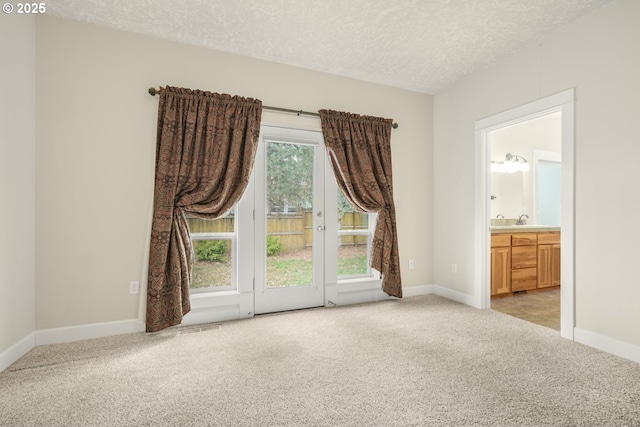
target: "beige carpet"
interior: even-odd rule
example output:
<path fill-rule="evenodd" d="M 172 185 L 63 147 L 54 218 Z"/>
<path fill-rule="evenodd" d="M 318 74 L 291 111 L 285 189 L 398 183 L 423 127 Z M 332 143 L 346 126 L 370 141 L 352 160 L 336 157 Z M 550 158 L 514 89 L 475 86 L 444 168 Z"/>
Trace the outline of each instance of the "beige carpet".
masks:
<path fill-rule="evenodd" d="M 156 334 L 136 334 L 37 347 L 0 374 L 0 426 L 396 426 L 471 425 L 564 425 L 569 426 L 640 425 L 640 365 L 560 338 L 558 332 L 491 310 L 481 311 L 435 296 L 423 296 L 361 305 L 281 313 L 197 328 L 176 329 Z"/>

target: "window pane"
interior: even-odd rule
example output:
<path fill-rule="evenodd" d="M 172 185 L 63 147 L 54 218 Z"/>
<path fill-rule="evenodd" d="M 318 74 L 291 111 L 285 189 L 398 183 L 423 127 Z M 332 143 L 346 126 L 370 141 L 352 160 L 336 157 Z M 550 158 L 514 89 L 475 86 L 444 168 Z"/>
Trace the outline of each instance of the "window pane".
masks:
<path fill-rule="evenodd" d="M 233 285 L 232 268 L 233 264 L 232 251 L 232 237 L 217 236 L 216 233 L 230 233 L 235 234 L 235 207 L 223 217 L 212 220 L 199 218 L 187 213 L 186 218 L 192 238 L 195 262 L 193 266 L 190 289 L 198 290 L 207 289 L 214 290 L 229 289 Z"/>
<path fill-rule="evenodd" d="M 368 247 L 366 243 L 366 236 L 342 236 L 342 239 L 355 237 L 365 239 L 365 244 L 349 245 L 341 245 L 338 249 L 338 276 L 367 275 L 368 273 Z"/>
<path fill-rule="evenodd" d="M 369 265 L 369 255 L 370 233 L 357 235 L 338 235 L 338 277 L 353 276 L 367 276 L 370 274 Z M 339 231 L 369 231 L 369 213 L 357 212 L 351 204 L 346 200 L 341 191 L 338 191 L 338 205 Z"/>
<path fill-rule="evenodd" d="M 340 224 L 339 230 L 367 230 L 369 227 L 369 214 L 364 212 L 358 212 L 347 200 L 344 196 L 341 190 L 338 190 L 338 216 Z"/>
<path fill-rule="evenodd" d="M 231 241 L 226 239 L 218 240 L 199 240 L 193 241 L 195 260 L 190 288 L 194 289 L 227 286 L 231 286 L 232 267 L 231 254 Z"/>

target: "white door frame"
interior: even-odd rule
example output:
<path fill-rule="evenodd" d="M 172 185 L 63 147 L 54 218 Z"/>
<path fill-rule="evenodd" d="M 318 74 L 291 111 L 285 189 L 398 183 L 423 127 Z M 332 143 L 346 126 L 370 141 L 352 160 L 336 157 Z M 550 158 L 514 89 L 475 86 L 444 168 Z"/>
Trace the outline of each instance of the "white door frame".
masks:
<path fill-rule="evenodd" d="M 489 178 L 490 144 L 488 144 L 488 133 L 492 131 L 555 112 L 561 111 L 562 202 L 561 237 L 561 257 L 562 261 L 561 280 L 561 336 L 573 340 L 575 323 L 575 225 L 574 144 L 574 116 L 575 96 L 573 88 L 475 122 L 476 169 L 475 233 L 475 247 L 480 249 L 475 251 L 474 262 L 475 279 L 474 288 L 474 306 L 483 309 L 490 308 L 490 229 Z"/>

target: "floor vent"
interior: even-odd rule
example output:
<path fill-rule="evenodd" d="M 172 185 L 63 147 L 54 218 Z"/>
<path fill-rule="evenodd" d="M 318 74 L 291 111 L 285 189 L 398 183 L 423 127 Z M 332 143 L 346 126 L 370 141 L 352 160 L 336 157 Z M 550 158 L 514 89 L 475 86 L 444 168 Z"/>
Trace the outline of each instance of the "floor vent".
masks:
<path fill-rule="evenodd" d="M 222 325 L 220 324 L 203 324 L 205 325 L 186 326 L 177 328 L 177 335 L 182 335 L 187 334 L 207 332 L 209 331 L 221 329 Z"/>

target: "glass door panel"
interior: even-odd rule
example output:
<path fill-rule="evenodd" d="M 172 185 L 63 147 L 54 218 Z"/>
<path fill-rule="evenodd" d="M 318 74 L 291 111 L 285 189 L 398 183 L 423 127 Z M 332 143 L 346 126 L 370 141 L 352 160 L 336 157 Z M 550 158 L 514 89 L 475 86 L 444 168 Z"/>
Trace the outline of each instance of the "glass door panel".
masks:
<path fill-rule="evenodd" d="M 267 259 L 267 270 L 266 274 L 267 288 L 274 288 L 296 286 L 313 286 L 313 250 L 314 170 L 315 146 L 283 142 L 266 142 L 266 165 L 267 237 L 266 255 Z"/>

